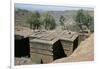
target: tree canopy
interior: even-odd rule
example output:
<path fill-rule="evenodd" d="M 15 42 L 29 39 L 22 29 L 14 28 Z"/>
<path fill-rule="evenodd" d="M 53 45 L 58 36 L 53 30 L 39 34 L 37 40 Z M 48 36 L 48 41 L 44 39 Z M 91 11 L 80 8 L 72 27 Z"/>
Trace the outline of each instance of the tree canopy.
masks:
<path fill-rule="evenodd" d="M 82 9 L 78 11 L 75 19 L 76 23 L 77 23 L 81 30 L 83 30 L 82 27 L 82 25 L 85 25 L 89 30 L 89 26 L 93 23 L 93 17 L 92 17 L 88 14 L 84 13 L 84 11 Z"/>
<path fill-rule="evenodd" d="M 39 29 L 41 27 L 40 14 L 37 12 L 36 12 L 32 14 L 30 18 L 28 18 L 27 23 L 29 23 L 30 24 L 30 28 L 33 29 Z"/>
<path fill-rule="evenodd" d="M 47 14 L 46 14 L 44 18 L 43 22 L 45 29 L 49 30 L 50 29 L 54 29 L 56 26 L 55 20 L 51 15 Z"/>
<path fill-rule="evenodd" d="M 42 27 L 40 26 L 45 26 L 43 27 L 47 30 L 51 30 L 55 28 L 56 27 L 56 23 L 55 20 L 51 15 L 47 14 L 42 18 L 44 19 L 41 18 L 42 14 L 41 16 L 38 12 L 36 12 L 32 14 L 30 18 L 28 18 L 27 23 L 31 24 L 30 25 L 30 28 L 33 29 L 38 29 Z"/>
<path fill-rule="evenodd" d="M 61 15 L 59 20 L 60 22 L 61 27 L 62 25 L 62 29 L 65 29 L 65 23 L 64 25 L 65 17 Z"/>

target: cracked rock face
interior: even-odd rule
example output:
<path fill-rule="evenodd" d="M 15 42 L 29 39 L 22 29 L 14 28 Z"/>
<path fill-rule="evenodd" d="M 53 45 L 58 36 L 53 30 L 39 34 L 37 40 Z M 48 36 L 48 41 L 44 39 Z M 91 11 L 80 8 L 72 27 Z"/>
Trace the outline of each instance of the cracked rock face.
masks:
<path fill-rule="evenodd" d="M 94 59 L 94 34 L 91 35 L 91 36 L 82 42 L 80 44 L 77 49 L 76 49 L 72 55 L 66 58 L 59 59 L 54 61 L 53 63 L 57 63 L 68 62 L 74 62 L 87 61 L 93 61 Z"/>

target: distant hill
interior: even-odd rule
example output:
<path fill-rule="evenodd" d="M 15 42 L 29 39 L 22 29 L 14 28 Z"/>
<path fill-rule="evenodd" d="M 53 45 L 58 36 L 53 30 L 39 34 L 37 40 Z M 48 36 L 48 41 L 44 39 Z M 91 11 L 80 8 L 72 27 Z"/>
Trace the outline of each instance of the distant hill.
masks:
<path fill-rule="evenodd" d="M 15 12 L 15 26 L 21 25 L 22 26 L 28 26 L 30 25 L 26 23 L 27 18 L 31 16 L 32 14 L 32 12 L 26 10 L 18 9 L 20 10 L 15 10 L 14 14 Z"/>
<path fill-rule="evenodd" d="M 74 19 L 77 13 L 77 10 L 67 10 L 65 11 L 50 11 L 42 12 L 38 12 L 42 15 L 43 15 L 47 13 L 51 15 L 55 18 L 56 23 L 59 27 L 60 24 L 59 19 L 61 15 L 65 17 L 66 21 L 65 19 L 65 24 L 68 28 L 69 29 L 73 31 L 78 31 L 79 29 L 79 28 L 76 24 L 75 19 Z M 15 9 L 15 25 L 18 25 L 30 27 L 29 26 L 28 22 L 27 24 L 26 22 L 27 18 L 31 16 L 33 12 L 31 11 L 30 11 L 23 9 Z M 88 13 L 89 15 L 94 16 L 94 12 L 89 10 L 90 11 L 86 11 L 83 13 Z M 74 28 L 73 29 L 73 27 L 74 27 Z M 75 27 L 76 27 L 76 28 L 75 29 Z"/>

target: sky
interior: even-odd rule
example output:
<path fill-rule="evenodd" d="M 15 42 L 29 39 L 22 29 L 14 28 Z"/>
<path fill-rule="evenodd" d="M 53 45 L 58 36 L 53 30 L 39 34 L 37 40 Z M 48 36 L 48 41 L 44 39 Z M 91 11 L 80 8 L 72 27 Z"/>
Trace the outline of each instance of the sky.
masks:
<path fill-rule="evenodd" d="M 72 10 L 77 10 L 81 9 L 88 10 L 93 10 L 93 8 L 87 7 L 76 7 L 72 6 L 74 7 L 70 6 L 61 6 L 47 5 L 43 5 L 31 4 L 27 4 L 19 3 L 15 3 L 15 8 L 24 9 L 32 11 L 59 11 Z"/>

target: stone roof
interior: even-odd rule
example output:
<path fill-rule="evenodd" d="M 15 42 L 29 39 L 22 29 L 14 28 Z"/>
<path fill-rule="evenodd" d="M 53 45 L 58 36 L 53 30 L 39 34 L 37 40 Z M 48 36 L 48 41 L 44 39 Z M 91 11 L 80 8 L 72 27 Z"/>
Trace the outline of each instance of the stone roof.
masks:
<path fill-rule="evenodd" d="M 35 38 L 30 41 L 32 42 L 36 42 L 45 43 L 52 44 L 56 42 L 58 40 L 63 40 L 74 41 L 78 36 L 79 35 L 75 32 L 64 30 L 66 31 L 58 31 L 54 30 L 52 31 L 48 31 L 40 32 L 36 32 L 33 34 L 29 36 Z"/>
<path fill-rule="evenodd" d="M 59 30 L 61 31 L 57 30 L 59 31 L 55 30 L 49 31 L 44 31 L 34 30 L 34 31 L 26 27 L 16 26 L 15 27 L 15 35 L 23 36 L 25 39 L 25 37 L 29 37 L 33 39 L 29 41 L 34 42 L 32 41 L 37 42 L 39 42 L 51 44 L 55 43 L 57 40 L 64 40 L 73 41 L 78 37 L 78 33 L 66 30 L 63 31 Z"/>

